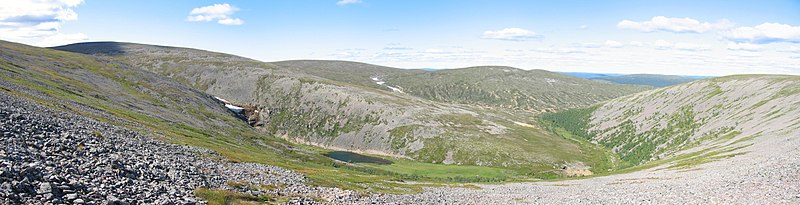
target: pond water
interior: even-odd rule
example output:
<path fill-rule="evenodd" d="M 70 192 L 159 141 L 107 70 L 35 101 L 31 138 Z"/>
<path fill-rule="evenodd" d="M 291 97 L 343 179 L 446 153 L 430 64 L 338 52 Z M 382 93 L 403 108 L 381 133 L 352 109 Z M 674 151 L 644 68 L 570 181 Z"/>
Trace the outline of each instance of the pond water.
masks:
<path fill-rule="evenodd" d="M 331 158 L 342 161 L 353 163 L 364 163 L 385 164 L 392 164 L 393 162 L 382 158 L 367 156 L 351 152 L 341 151 L 332 151 L 334 152 L 325 153 L 324 155 Z"/>

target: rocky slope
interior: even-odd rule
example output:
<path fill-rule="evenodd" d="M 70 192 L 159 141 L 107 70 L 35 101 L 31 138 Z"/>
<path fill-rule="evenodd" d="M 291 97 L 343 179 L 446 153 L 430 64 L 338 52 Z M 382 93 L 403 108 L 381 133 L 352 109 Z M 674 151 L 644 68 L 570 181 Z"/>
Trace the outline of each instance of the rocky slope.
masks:
<path fill-rule="evenodd" d="M 275 138 L 261 136 L 213 97 L 180 84 L 171 79 L 117 62 L 112 62 L 86 55 L 33 47 L 0 41 L 0 131 L 1 135 L 0 152 L 0 204 L 96 203 L 186 203 L 199 202 L 197 196 L 229 193 L 235 197 L 254 201 L 275 200 L 307 202 L 316 198 L 325 201 L 344 200 L 355 192 L 307 185 L 312 181 L 293 171 L 269 165 L 242 162 L 256 162 L 300 166 L 329 166 L 334 162 L 323 156 Z"/>
<path fill-rule="evenodd" d="M 777 75 L 740 75 L 702 80 L 640 93 L 601 103 L 593 107 L 546 116 L 543 120 L 559 125 L 563 129 L 613 149 L 631 166 L 638 165 L 620 174 L 579 180 L 482 186 L 483 190 L 450 189 L 440 190 L 408 196 L 384 196 L 377 199 L 402 204 L 420 202 L 464 204 L 630 204 L 653 203 L 662 204 L 800 204 L 800 91 L 800 77 Z"/>
<path fill-rule="evenodd" d="M 0 197 L 1 204 L 87 203 L 138 204 L 161 203 L 205 203 L 198 198 L 275 203 L 389 204 L 646 203 L 702 204 L 733 203 L 798 204 L 800 200 L 800 81 L 797 76 L 747 75 L 707 79 L 618 98 L 587 107 L 541 116 L 542 124 L 534 123 L 535 116 L 500 108 L 484 107 L 424 98 L 351 82 L 337 81 L 274 65 L 228 55 L 188 49 L 166 49 L 140 45 L 100 54 L 120 55 L 140 49 L 155 54 L 149 58 L 132 58 L 128 55 L 97 57 L 0 42 Z M 481 189 L 449 188 L 426 188 L 426 192 L 407 195 L 365 193 L 317 186 L 313 184 L 351 184 L 366 191 L 390 186 L 407 187 L 419 184 L 400 182 L 362 166 L 336 162 L 276 138 L 262 136 L 225 107 L 225 103 L 191 87 L 206 87 L 208 92 L 242 104 L 252 97 L 262 103 L 253 105 L 269 123 L 260 129 L 280 131 L 266 126 L 292 126 L 289 122 L 312 122 L 325 126 L 325 120 L 356 119 L 345 115 L 327 119 L 326 110 L 350 109 L 375 112 L 406 111 L 425 116 L 429 121 L 413 121 L 425 129 L 442 129 L 448 138 L 423 138 L 427 140 L 457 139 L 461 144 L 445 141 L 426 142 L 416 155 L 435 156 L 434 162 L 485 162 L 482 157 L 518 163 L 538 162 L 550 169 L 559 169 L 562 165 L 580 163 L 595 165 L 598 154 L 580 140 L 568 141 L 576 136 L 613 150 L 619 158 L 600 158 L 630 169 L 618 171 L 616 175 L 567 181 L 480 185 Z M 426 133 L 411 129 L 390 129 L 390 137 L 402 136 L 413 143 Z M 398 113 L 383 113 L 377 125 L 389 125 L 391 120 L 409 120 Z M 348 106 L 340 107 L 324 103 L 338 95 L 347 95 Z M 260 92 L 222 95 L 245 87 L 254 83 Z M 292 130 L 308 130 L 306 134 L 326 130 L 302 124 Z M 138 68 L 157 69 L 149 65 L 159 65 L 170 78 Z M 521 153 L 539 158 L 535 160 L 503 157 Z M 263 163 L 275 164 L 300 170 L 305 175 Z M 491 153 L 475 153 L 476 148 L 469 146 L 486 146 Z M 215 73 L 229 79 L 222 83 L 211 78 Z M 324 181 L 330 178 L 359 178 L 351 181 Z M 546 170 L 533 163 L 526 168 L 533 171 Z M 367 184 L 369 178 L 378 178 L 383 184 Z M 231 79 L 267 79 L 239 83 Z M 431 143 L 444 147 L 423 151 Z M 464 152 L 449 155 L 448 150 Z"/>
<path fill-rule="evenodd" d="M 800 79 L 796 76 L 760 75 L 742 75 L 709 79 L 641 93 L 617 99 L 604 103 L 591 113 L 591 119 L 588 123 L 588 131 L 594 141 L 614 149 L 622 158 L 635 164 L 660 159 L 667 159 L 684 154 L 693 154 L 699 157 L 714 158 L 726 157 L 738 153 L 745 153 L 751 150 L 748 146 L 766 141 L 782 140 L 797 137 L 800 133 L 800 91 Z"/>
<path fill-rule="evenodd" d="M 111 203 L 156 204 L 185 204 L 203 202 L 194 195 L 197 188 L 220 188 L 239 192 L 239 187 L 233 187 L 230 182 L 292 187 L 297 190 L 282 189 L 259 191 L 252 195 L 276 198 L 297 194 L 294 200 L 311 200 L 298 196 L 309 194 L 311 190 L 322 191 L 317 197 L 330 197 L 331 191 L 305 185 L 305 178 L 301 175 L 285 169 L 267 165 L 246 163 L 233 163 L 217 160 L 222 157 L 207 149 L 165 143 L 148 136 L 86 117 L 62 112 L 38 105 L 0 91 L 0 132 L 2 136 L 0 153 L 0 203 L 21 204 L 36 204 L 48 202 L 55 204 Z M 349 192 L 336 191 L 340 194 Z"/>
<path fill-rule="evenodd" d="M 170 77 L 198 89 L 241 105 L 250 105 L 258 111 L 254 125 L 266 133 L 300 143 L 315 145 L 331 149 L 392 156 L 434 163 L 534 168 L 531 173 L 545 171 L 568 164 L 583 164 L 593 168 L 595 162 L 589 162 L 591 148 L 582 147 L 567 139 L 550 134 L 536 126 L 535 115 L 543 110 L 551 110 L 586 105 L 637 91 L 643 88 L 596 82 L 543 71 L 530 71 L 501 67 L 489 67 L 458 69 L 451 71 L 433 71 L 405 70 L 358 63 L 335 61 L 293 61 L 266 63 L 230 55 L 198 50 L 123 43 L 104 42 L 67 45 L 55 49 L 98 55 L 110 60 L 124 62 Z"/>
<path fill-rule="evenodd" d="M 309 74 L 343 82 L 395 91 L 399 90 L 407 94 L 439 102 L 466 104 L 524 110 L 535 112 L 546 112 L 586 106 L 591 104 L 647 89 L 646 87 L 628 86 L 587 80 L 557 73 L 541 70 L 522 70 L 517 68 L 500 66 L 485 66 L 428 71 L 399 69 L 353 62 L 341 61 L 299 60 L 293 61 L 273 62 L 277 66 L 294 69 Z"/>

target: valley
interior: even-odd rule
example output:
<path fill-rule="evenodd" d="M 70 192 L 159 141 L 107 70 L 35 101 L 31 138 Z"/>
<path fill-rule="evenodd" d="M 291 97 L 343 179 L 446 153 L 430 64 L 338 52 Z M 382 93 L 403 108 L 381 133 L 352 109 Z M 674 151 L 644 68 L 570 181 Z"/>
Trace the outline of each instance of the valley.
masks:
<path fill-rule="evenodd" d="M 406 70 L 352 62 L 332 61 L 294 61 L 265 63 L 239 57 L 199 50 L 146 45 L 107 42 L 70 45 L 56 49 L 86 53 L 117 61 L 126 62 L 171 78 L 243 106 L 248 105 L 258 107 L 259 130 L 292 142 L 330 149 L 410 159 L 427 163 L 488 166 L 506 169 L 523 177 L 546 178 L 556 177 L 564 166 L 576 166 L 583 169 L 609 166 L 607 161 L 592 159 L 603 150 L 589 143 L 579 144 L 541 129 L 525 125 L 537 124 L 537 114 L 576 107 L 647 89 L 639 86 L 627 86 L 591 81 L 544 71 L 528 71 L 505 67 L 481 67 L 436 71 Z M 404 90 L 400 93 L 386 86 L 393 86 Z M 383 84 L 378 84 L 373 78 L 380 79 Z M 472 82 L 481 82 L 470 88 Z M 605 172 L 606 168 L 593 171 Z"/>
<path fill-rule="evenodd" d="M 800 134 L 800 77 L 787 75 L 738 75 L 695 80 L 661 88 L 590 80 L 542 70 L 528 70 L 499 66 L 485 66 L 440 70 L 410 70 L 346 61 L 307 60 L 264 62 L 237 56 L 195 49 L 115 42 L 80 43 L 44 49 L 0 40 L 0 86 L 4 141 L 2 156 L 3 197 L 13 202 L 33 203 L 43 199 L 72 200 L 96 200 L 189 203 L 389 204 L 630 203 L 664 202 L 681 203 L 798 202 L 799 196 Z M 107 159 L 94 163 L 91 174 L 105 180 L 92 180 L 75 173 L 62 174 L 46 170 L 74 167 L 99 158 Z M 131 188 L 128 192 L 148 191 L 152 198 L 91 189 L 101 185 Z M 71 164 L 55 163 L 62 152 L 78 161 Z M 35 147 L 45 147 L 42 157 L 26 158 Z M 22 129 L 63 124 L 47 131 Z M 114 144 L 139 147 L 140 152 Z M 61 145 L 51 145 L 52 139 L 60 139 Z M 184 176 L 203 176 L 198 181 Z M 167 161 L 156 167 L 141 167 Z M 58 188 L 40 192 L 50 185 Z M 153 190 L 157 184 L 166 191 Z M 660 195 L 668 189 L 672 195 Z M 759 197 L 741 198 L 749 194 Z"/>
<path fill-rule="evenodd" d="M 775 0 L 753 1 L 497 1 L 277 0 L 257 1 L 235 0 L 196 1 L 0 0 L 0 205 L 351 205 L 684 204 L 800 204 L 800 1 Z"/>

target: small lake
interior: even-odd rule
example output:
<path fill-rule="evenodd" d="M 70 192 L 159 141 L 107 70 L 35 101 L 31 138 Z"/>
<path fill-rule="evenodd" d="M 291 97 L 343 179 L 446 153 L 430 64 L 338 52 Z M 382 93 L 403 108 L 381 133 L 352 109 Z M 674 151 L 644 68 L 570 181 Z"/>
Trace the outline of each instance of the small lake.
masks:
<path fill-rule="evenodd" d="M 393 162 L 382 158 L 367 156 L 351 152 L 341 151 L 335 151 L 327 153 L 322 154 L 330 158 L 342 161 L 353 163 L 367 163 L 382 164 L 386 165 L 388 164 L 392 164 Z"/>

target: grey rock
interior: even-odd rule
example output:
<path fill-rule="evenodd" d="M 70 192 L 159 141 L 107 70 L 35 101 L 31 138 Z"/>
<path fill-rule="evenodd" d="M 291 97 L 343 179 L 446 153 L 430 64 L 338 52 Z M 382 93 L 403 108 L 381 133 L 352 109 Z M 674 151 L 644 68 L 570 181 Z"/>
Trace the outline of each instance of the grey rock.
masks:
<path fill-rule="evenodd" d="M 46 182 L 42 182 L 44 183 L 40 183 L 39 188 L 38 186 L 37 193 L 40 194 L 50 193 L 52 192 L 52 188 L 50 183 Z"/>

